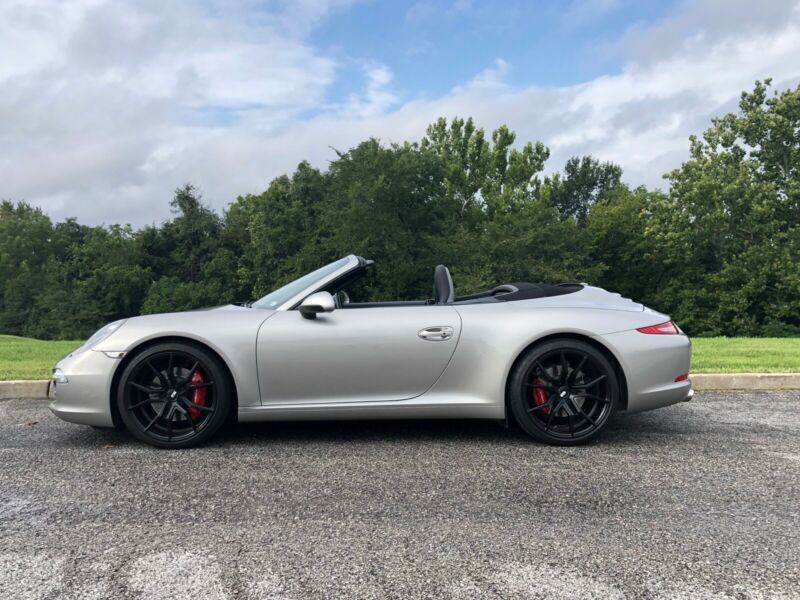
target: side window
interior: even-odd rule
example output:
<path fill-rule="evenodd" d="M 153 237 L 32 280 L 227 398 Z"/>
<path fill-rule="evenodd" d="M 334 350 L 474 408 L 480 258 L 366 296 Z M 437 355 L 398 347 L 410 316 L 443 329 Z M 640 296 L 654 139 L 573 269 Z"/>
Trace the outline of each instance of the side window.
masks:
<path fill-rule="evenodd" d="M 386 297 L 385 292 L 381 294 L 381 273 L 374 268 L 369 268 L 365 266 L 349 274 L 345 277 L 326 286 L 325 290 L 333 295 L 338 308 L 362 308 L 391 305 L 396 306 L 424 305 L 431 302 L 430 296 L 412 299 L 391 297 Z"/>
<path fill-rule="evenodd" d="M 339 294 L 346 297 L 349 302 L 357 303 L 370 302 L 371 300 L 368 287 L 368 282 L 371 278 L 368 271 L 366 276 L 353 281 L 349 282 L 336 292 Z"/>
<path fill-rule="evenodd" d="M 369 272 L 365 276 L 351 280 L 340 285 L 333 294 L 338 307 L 345 307 L 350 304 L 357 304 L 371 302 L 371 295 L 369 291 L 368 283 L 371 278 Z"/>
<path fill-rule="evenodd" d="M 338 291 L 334 294 L 334 298 L 337 308 L 343 308 L 350 304 L 351 301 L 348 293 L 343 289 Z"/>
<path fill-rule="evenodd" d="M 367 280 L 371 278 L 370 274 L 373 270 L 362 267 L 348 274 L 342 279 L 330 283 L 324 289 L 333 295 L 337 307 L 341 308 L 346 306 L 351 303 L 367 302 L 369 298 L 369 291 L 367 285 Z"/>

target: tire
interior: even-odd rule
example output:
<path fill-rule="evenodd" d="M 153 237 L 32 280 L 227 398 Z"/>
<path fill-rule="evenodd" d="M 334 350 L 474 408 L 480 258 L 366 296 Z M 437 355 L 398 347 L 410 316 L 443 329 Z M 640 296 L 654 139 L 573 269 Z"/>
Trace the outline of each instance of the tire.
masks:
<path fill-rule="evenodd" d="M 166 342 L 149 347 L 134 356 L 125 368 L 120 378 L 116 396 L 118 412 L 127 430 L 136 438 L 148 444 L 162 448 L 185 448 L 199 445 L 209 440 L 228 419 L 232 402 L 231 385 L 226 370 L 217 357 L 200 346 L 181 342 Z"/>
<path fill-rule="evenodd" d="M 588 343 L 572 339 L 555 339 L 533 347 L 525 352 L 512 371 L 508 384 L 509 404 L 515 420 L 524 431 L 537 440 L 551 445 L 568 446 L 583 444 L 597 437 L 615 412 L 619 403 L 619 384 L 614 367 L 602 352 Z"/>

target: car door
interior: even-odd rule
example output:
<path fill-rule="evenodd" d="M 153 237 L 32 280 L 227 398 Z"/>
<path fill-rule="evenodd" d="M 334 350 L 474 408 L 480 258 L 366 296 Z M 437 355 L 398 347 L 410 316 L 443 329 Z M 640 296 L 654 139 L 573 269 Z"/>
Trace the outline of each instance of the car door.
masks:
<path fill-rule="evenodd" d="M 402 400 L 419 396 L 432 386 L 445 369 L 457 345 L 461 327 L 460 315 L 449 305 L 414 305 L 340 309 L 318 315 L 315 319 L 304 319 L 297 310 L 280 311 L 262 325 L 257 338 L 257 356 L 260 392 L 263 404 L 329 403 Z"/>

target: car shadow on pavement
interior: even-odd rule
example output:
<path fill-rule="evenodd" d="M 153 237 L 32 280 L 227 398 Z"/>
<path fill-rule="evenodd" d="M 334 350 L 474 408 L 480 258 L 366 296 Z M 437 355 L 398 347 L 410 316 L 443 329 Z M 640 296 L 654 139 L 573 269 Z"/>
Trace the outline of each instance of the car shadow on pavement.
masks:
<path fill-rule="evenodd" d="M 230 442 L 260 443 L 316 441 L 321 442 L 376 442 L 389 440 L 420 441 L 448 441 L 476 439 L 489 440 L 500 440 L 516 437 L 523 437 L 522 432 L 509 432 L 501 422 L 468 420 L 354 420 L 329 421 L 244 423 L 228 426 L 218 438 Z"/>
<path fill-rule="evenodd" d="M 535 442 L 513 423 L 508 426 L 502 421 L 437 419 L 433 420 L 353 420 L 286 422 L 232 423 L 225 426 L 205 447 L 256 446 L 311 443 L 351 443 L 363 444 L 393 442 L 457 444 L 474 444 L 529 445 Z M 624 445 L 680 436 L 704 435 L 710 425 L 678 408 L 672 414 L 664 411 L 631 415 L 615 415 L 599 438 L 587 445 Z M 125 430 L 80 428 L 70 427 L 61 442 L 71 446 L 96 446 L 138 444 Z"/>
<path fill-rule="evenodd" d="M 438 420 L 331 421 L 277 422 L 252 423 L 229 425 L 214 442 L 228 444 L 260 444 L 318 442 L 334 442 L 365 443 L 393 441 L 445 443 L 470 442 L 509 444 L 532 443 L 531 438 L 513 423 L 506 427 L 506 422 L 477 420 Z M 589 445 L 625 443 L 660 436 L 700 434 L 707 430 L 699 420 L 686 418 L 686 413 L 680 416 L 651 413 L 653 414 L 615 415 L 601 436 Z"/>

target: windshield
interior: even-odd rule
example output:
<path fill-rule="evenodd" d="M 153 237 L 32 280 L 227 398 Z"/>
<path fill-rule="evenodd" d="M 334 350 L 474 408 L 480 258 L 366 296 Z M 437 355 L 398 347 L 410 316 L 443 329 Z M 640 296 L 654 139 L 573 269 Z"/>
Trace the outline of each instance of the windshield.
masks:
<path fill-rule="evenodd" d="M 270 293 L 253 303 L 254 307 L 261 308 L 274 309 L 287 301 L 304 290 L 347 264 L 349 258 L 345 257 L 301 277 Z"/>

